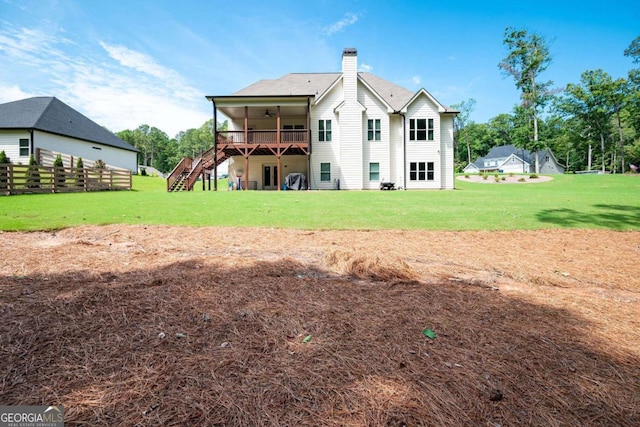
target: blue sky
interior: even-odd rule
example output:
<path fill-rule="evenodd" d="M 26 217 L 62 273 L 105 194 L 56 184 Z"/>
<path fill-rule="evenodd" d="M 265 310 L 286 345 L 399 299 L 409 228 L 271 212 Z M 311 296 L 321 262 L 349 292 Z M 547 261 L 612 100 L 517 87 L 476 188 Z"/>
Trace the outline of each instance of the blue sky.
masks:
<path fill-rule="evenodd" d="M 589 1 L 456 1 L 282 1 L 100 0 L 0 0 L 0 103 L 32 96 L 54 96 L 115 132 L 143 124 L 155 125 L 173 137 L 178 131 L 200 126 L 213 115 L 204 95 L 228 95 L 260 79 L 275 78 L 291 72 L 340 72 L 343 47 L 357 47 L 359 67 L 416 92 L 422 86 L 444 104 L 454 104 L 473 97 L 478 102 L 470 119 L 482 123 L 501 113 L 508 113 L 519 100 L 512 78 L 504 77 L 496 65 L 508 54 L 502 42 L 505 27 L 512 26 L 538 33 L 548 39 L 554 60 L 542 77 L 559 87 L 578 82 L 584 70 L 602 68 L 614 77 L 625 77 L 633 65 L 622 53 L 640 33 L 640 2 L 636 0 L 613 0 L 608 3 Z"/>

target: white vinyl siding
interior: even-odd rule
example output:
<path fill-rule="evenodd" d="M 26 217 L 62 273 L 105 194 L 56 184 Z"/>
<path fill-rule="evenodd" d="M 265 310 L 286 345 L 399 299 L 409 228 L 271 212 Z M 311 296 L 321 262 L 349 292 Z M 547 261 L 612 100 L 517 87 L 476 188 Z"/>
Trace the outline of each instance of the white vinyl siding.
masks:
<path fill-rule="evenodd" d="M 137 170 L 137 153 L 135 152 L 118 148 L 100 144 L 52 134 L 40 131 L 34 131 L 34 149 L 41 148 L 53 151 L 72 155 L 74 158 L 81 157 L 92 161 L 101 160 L 108 165 L 131 170 L 135 173 Z"/>
<path fill-rule="evenodd" d="M 20 156 L 20 152 L 19 141 L 22 139 L 30 140 L 30 135 L 28 131 L 4 130 L 0 130 L 0 151 L 5 151 L 6 155 L 13 164 L 28 164 L 29 158 L 29 153 L 24 156 Z"/>
<path fill-rule="evenodd" d="M 360 82 L 358 86 L 358 101 L 365 109 L 362 119 L 361 129 L 363 144 L 363 162 L 362 166 L 363 184 L 363 189 L 368 189 L 375 190 L 379 189 L 380 181 L 392 181 L 391 147 L 390 143 L 392 131 L 397 134 L 397 128 L 392 128 L 392 117 L 397 117 L 389 113 L 387 105 L 385 104 L 363 84 Z M 370 167 L 371 163 L 377 163 L 379 168 L 377 178 L 371 180 Z M 397 127 L 398 121 L 394 121 Z"/>
<path fill-rule="evenodd" d="M 364 189 L 364 182 L 363 135 L 363 113 L 362 106 L 356 98 L 358 85 L 356 85 L 356 70 L 349 68 L 349 72 L 353 76 L 343 76 L 344 83 L 343 102 L 340 106 L 338 112 L 338 118 L 340 125 L 340 147 L 339 152 L 340 174 L 340 189 L 359 190 Z"/>
<path fill-rule="evenodd" d="M 442 174 L 444 170 L 450 168 L 453 175 L 453 156 L 450 164 L 444 164 L 443 160 L 447 155 L 447 147 L 441 143 L 441 136 L 449 136 L 448 132 L 442 132 L 441 125 L 441 117 L 436 105 L 426 95 L 419 95 L 407 109 L 405 129 L 407 133 L 406 150 L 405 156 L 406 160 L 405 166 L 407 173 L 410 173 L 411 163 L 423 163 L 425 167 L 425 180 L 413 179 L 409 176 L 406 182 L 406 189 L 439 189 L 443 188 Z M 433 180 L 426 180 L 426 167 L 427 163 L 433 163 Z M 433 125 L 433 141 L 428 140 L 431 121 Z M 411 125 L 413 119 L 413 124 L 415 139 L 411 140 Z M 440 132 L 435 131 L 440 128 Z M 424 140 L 420 139 L 424 136 Z"/>
<path fill-rule="evenodd" d="M 322 102 L 313 106 L 311 110 L 311 128 L 312 142 L 310 164 L 310 169 L 308 172 L 308 183 L 311 189 L 329 190 L 334 188 L 334 181 L 340 179 L 340 148 L 341 144 L 340 135 L 340 124 L 339 117 L 334 111 L 335 106 L 341 102 L 342 98 L 342 86 L 339 82 L 336 86 L 323 96 Z M 332 120 L 332 139 L 331 143 L 317 141 L 319 120 Z M 320 181 L 320 163 L 328 163 L 332 165 L 331 172 L 331 182 Z"/>
<path fill-rule="evenodd" d="M 439 148 L 440 169 L 436 169 L 436 173 L 440 175 L 440 182 L 439 187 L 442 189 L 454 189 L 454 136 L 453 115 L 443 115 L 438 122 L 440 123 L 436 127 L 436 129 L 441 128 L 437 134 L 439 134 Z"/>

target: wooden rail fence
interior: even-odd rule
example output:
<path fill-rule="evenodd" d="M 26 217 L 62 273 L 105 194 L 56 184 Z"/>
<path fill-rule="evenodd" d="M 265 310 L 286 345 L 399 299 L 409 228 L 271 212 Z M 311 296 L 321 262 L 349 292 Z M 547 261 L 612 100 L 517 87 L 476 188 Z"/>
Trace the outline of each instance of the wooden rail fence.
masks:
<path fill-rule="evenodd" d="M 132 175 L 130 170 L 114 169 L 82 168 L 37 166 L 6 164 L 0 164 L 0 195 L 32 193 L 48 193 L 94 191 L 117 190 L 130 190 L 132 186 Z"/>

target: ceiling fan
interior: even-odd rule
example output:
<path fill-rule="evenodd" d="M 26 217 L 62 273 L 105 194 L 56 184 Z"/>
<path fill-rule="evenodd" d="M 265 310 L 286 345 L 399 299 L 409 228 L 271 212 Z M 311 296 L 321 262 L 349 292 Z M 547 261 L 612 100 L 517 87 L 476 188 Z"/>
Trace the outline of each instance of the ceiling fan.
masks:
<path fill-rule="evenodd" d="M 273 113 L 272 113 L 267 109 L 266 108 L 264 115 L 263 113 L 263 117 L 270 118 L 274 116 Z"/>

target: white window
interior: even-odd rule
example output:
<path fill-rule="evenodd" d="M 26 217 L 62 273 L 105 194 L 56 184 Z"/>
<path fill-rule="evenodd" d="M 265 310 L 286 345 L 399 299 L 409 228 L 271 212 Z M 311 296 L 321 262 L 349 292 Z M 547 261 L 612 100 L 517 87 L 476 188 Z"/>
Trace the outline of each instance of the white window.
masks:
<path fill-rule="evenodd" d="M 318 141 L 325 141 L 329 142 L 332 140 L 331 137 L 331 120 L 319 120 L 318 127 L 319 130 L 318 135 Z"/>
<path fill-rule="evenodd" d="M 369 166 L 369 180 L 372 181 L 379 181 L 380 179 L 379 167 L 379 163 L 370 163 Z"/>
<path fill-rule="evenodd" d="M 422 141 L 426 140 L 433 141 L 434 139 L 434 119 L 410 119 L 410 130 L 409 132 L 411 141 Z"/>
<path fill-rule="evenodd" d="M 19 142 L 19 156 L 22 157 L 28 157 L 29 155 L 29 140 L 27 139 L 20 139 Z"/>
<path fill-rule="evenodd" d="M 410 162 L 410 181 L 430 181 L 434 180 L 434 162 Z"/>
<path fill-rule="evenodd" d="M 368 123 L 367 140 L 370 141 L 381 141 L 381 123 L 380 119 L 368 119 Z"/>
<path fill-rule="evenodd" d="M 320 180 L 323 182 L 330 182 L 331 180 L 331 167 L 330 163 L 320 163 Z"/>

